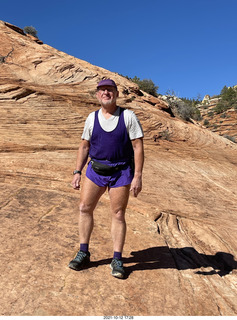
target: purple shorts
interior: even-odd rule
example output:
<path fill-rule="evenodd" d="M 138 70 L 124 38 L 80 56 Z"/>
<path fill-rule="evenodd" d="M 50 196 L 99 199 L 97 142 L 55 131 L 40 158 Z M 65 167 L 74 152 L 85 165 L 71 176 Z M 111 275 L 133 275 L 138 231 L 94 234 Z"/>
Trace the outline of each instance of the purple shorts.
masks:
<path fill-rule="evenodd" d="M 125 167 L 125 169 L 123 169 L 115 173 L 110 176 L 105 176 L 97 174 L 92 168 L 90 161 L 89 163 L 86 172 L 86 177 L 88 178 L 97 185 L 101 187 L 105 187 L 107 186 L 111 188 L 114 188 L 124 186 L 131 184 L 132 180 L 134 176 L 134 173 L 130 166 Z"/>

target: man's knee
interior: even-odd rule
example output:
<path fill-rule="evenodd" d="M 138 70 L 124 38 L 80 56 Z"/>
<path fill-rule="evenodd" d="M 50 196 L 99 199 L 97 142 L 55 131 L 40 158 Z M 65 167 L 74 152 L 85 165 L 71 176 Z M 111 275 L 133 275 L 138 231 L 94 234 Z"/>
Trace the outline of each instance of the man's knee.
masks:
<path fill-rule="evenodd" d="M 117 210 L 115 210 L 112 215 L 113 215 L 113 218 L 117 220 L 119 222 L 120 222 L 124 223 L 125 221 L 125 211 L 121 209 Z"/>
<path fill-rule="evenodd" d="M 92 212 L 91 207 L 84 202 L 80 202 L 79 207 L 79 211 L 81 216 L 82 215 L 91 214 Z"/>

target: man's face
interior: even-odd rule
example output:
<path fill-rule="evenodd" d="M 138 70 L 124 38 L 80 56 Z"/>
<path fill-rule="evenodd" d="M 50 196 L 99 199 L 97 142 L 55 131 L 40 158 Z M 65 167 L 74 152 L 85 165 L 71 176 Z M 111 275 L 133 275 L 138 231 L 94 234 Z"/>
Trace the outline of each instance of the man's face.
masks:
<path fill-rule="evenodd" d="M 102 86 L 97 89 L 97 91 L 96 96 L 100 103 L 104 106 L 109 106 L 115 104 L 116 104 L 116 100 L 118 96 L 118 92 L 115 87 L 111 86 Z"/>

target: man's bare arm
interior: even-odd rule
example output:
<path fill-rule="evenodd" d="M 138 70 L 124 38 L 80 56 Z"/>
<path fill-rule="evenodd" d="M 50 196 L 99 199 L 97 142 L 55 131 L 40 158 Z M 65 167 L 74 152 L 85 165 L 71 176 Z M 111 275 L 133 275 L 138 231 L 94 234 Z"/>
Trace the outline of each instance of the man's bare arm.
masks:
<path fill-rule="evenodd" d="M 90 142 L 86 140 L 82 140 L 82 141 L 79 147 L 77 155 L 76 168 L 74 169 L 81 171 L 82 171 L 87 162 L 89 153 L 90 143 Z M 74 189 L 79 189 L 80 187 L 81 175 L 79 174 L 75 174 L 73 178 L 72 185 Z"/>
<path fill-rule="evenodd" d="M 144 156 L 143 139 L 141 138 L 133 140 L 132 139 L 132 144 L 134 152 L 134 162 L 135 166 L 134 173 L 134 177 L 132 181 L 130 191 L 132 191 L 134 196 L 137 197 L 137 195 L 141 192 L 142 188 L 142 173 L 144 162 Z"/>

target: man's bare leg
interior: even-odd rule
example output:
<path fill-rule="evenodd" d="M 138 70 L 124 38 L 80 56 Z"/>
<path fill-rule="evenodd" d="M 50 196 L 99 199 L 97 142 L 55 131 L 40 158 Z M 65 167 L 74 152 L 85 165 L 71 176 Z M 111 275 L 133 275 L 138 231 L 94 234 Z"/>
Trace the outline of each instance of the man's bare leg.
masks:
<path fill-rule="evenodd" d="M 96 184 L 86 177 L 83 183 L 83 187 L 81 193 L 80 200 L 80 204 L 79 209 L 80 207 L 79 224 L 79 231 L 80 243 L 90 244 L 89 243 L 90 238 L 94 225 L 93 212 L 100 198 L 105 191 L 107 187 L 100 187 L 96 185 Z"/>
<path fill-rule="evenodd" d="M 125 213 L 128 202 L 130 185 L 125 186 L 116 188 L 111 188 L 109 189 L 109 193 L 111 205 L 112 220 L 111 227 L 111 232 L 113 243 L 115 253 L 116 252 L 120 252 L 122 253 L 126 235 L 126 228 Z"/>
<path fill-rule="evenodd" d="M 106 189 L 106 187 L 99 187 L 86 177 L 84 182 L 83 187 L 81 194 L 80 205 L 79 226 L 80 248 L 76 256 L 69 264 L 69 268 L 73 269 L 78 271 L 84 268 L 89 264 L 90 260 L 90 254 L 88 250 L 90 238 L 93 228 L 93 212 L 99 199 Z"/>

